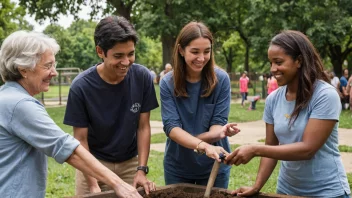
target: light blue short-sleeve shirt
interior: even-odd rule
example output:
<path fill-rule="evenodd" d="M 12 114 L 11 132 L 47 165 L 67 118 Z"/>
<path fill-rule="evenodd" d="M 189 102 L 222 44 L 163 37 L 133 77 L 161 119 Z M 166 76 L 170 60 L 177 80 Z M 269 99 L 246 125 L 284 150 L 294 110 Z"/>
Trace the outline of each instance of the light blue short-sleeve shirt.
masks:
<path fill-rule="evenodd" d="M 59 163 L 64 163 L 77 147 L 80 143 L 71 136 L 60 129 L 48 115 L 43 105 L 37 100 L 28 94 L 28 92 L 19 84 L 15 82 L 6 82 L 0 89 L 0 197 L 10 197 L 19 198 L 23 197 L 30 198 L 41 198 L 45 197 L 47 170 L 47 156 L 53 157 Z"/>
<path fill-rule="evenodd" d="M 336 197 L 346 194 L 350 194 L 350 190 L 347 178 L 342 162 L 338 148 L 338 122 L 336 122 L 331 134 L 323 146 L 317 152 L 311 160 L 293 161 L 281 161 L 281 165 L 279 175 L 277 187 L 278 191 L 288 194 L 293 195 L 323 197 Z M 263 118 L 266 123 L 274 125 L 274 130 L 275 134 L 278 139 L 280 144 L 288 144 L 302 141 L 303 134 L 306 126 L 310 118 L 326 120 L 339 120 L 341 109 L 340 99 L 334 87 L 327 83 L 322 81 L 317 81 L 315 85 L 314 93 L 307 107 L 302 110 L 293 125 L 289 126 L 290 115 L 293 111 L 295 105 L 295 101 L 287 101 L 285 95 L 287 86 L 281 87 L 269 95 L 267 99 Z"/>

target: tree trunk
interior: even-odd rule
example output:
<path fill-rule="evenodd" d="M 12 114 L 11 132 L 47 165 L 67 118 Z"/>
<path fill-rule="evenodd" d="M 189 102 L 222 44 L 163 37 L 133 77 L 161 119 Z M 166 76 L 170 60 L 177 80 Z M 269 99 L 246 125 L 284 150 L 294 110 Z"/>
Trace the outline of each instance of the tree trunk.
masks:
<path fill-rule="evenodd" d="M 107 2 L 113 6 L 116 10 L 115 9 L 114 15 L 122 16 L 127 19 L 127 20 L 131 22 L 131 16 L 132 8 L 136 0 L 133 0 L 128 3 L 125 4 L 123 0 L 116 0 L 118 1 L 112 0 L 107 0 Z"/>
<path fill-rule="evenodd" d="M 232 69 L 232 59 L 233 61 L 232 53 L 232 49 L 230 46 L 228 53 L 222 46 L 222 51 L 226 61 L 226 69 L 227 73 L 231 73 Z"/>
<path fill-rule="evenodd" d="M 175 40 L 176 40 L 173 36 L 169 35 L 162 35 L 161 38 L 162 45 L 163 57 L 163 64 L 160 69 L 161 72 L 163 70 L 166 63 L 170 63 L 172 64 L 171 60 L 172 62 L 173 49 L 175 44 Z"/>
<path fill-rule="evenodd" d="M 249 74 L 249 56 L 250 46 L 247 42 L 246 44 L 246 48 L 245 57 L 245 66 L 244 64 L 245 72 L 246 70 Z"/>
<path fill-rule="evenodd" d="M 350 54 L 351 50 L 351 48 L 348 48 L 344 51 L 342 51 L 341 46 L 335 45 L 334 46 L 330 45 L 329 48 L 331 62 L 333 66 L 333 69 L 337 77 L 338 75 L 338 77 L 342 76 L 343 64 L 344 60 L 346 60 L 347 56 Z"/>

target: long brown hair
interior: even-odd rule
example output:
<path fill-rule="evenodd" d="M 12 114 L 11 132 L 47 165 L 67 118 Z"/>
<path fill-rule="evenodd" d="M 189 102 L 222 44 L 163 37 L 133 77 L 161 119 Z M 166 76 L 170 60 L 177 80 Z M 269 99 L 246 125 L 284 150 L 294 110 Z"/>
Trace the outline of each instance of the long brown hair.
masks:
<path fill-rule="evenodd" d="M 183 50 L 187 46 L 188 46 L 190 42 L 198 38 L 205 38 L 210 40 L 211 46 L 211 55 L 209 60 L 203 69 L 201 73 L 202 91 L 201 97 L 207 97 L 211 94 L 215 87 L 217 83 L 217 78 L 214 69 L 215 62 L 213 52 L 213 37 L 210 31 L 203 23 L 199 22 L 190 22 L 182 28 L 176 40 L 175 47 L 174 45 L 173 59 L 174 73 L 173 71 L 174 85 L 174 93 L 176 97 L 189 97 L 186 88 L 186 63 L 184 58 L 178 50 L 180 46 Z"/>
<path fill-rule="evenodd" d="M 299 60 L 301 65 L 300 69 L 298 71 L 298 88 L 296 96 L 296 101 L 295 106 L 290 118 L 290 124 L 293 124 L 299 115 L 300 111 L 305 108 L 308 104 L 313 94 L 314 90 L 314 85 L 317 80 L 322 80 L 330 84 L 330 80 L 324 71 L 324 67 L 319 54 L 315 48 L 306 35 L 298 31 L 288 30 L 283 31 L 277 35 L 271 40 L 270 45 L 274 45 L 278 46 L 284 50 L 286 54 L 290 56 L 294 61 Z"/>

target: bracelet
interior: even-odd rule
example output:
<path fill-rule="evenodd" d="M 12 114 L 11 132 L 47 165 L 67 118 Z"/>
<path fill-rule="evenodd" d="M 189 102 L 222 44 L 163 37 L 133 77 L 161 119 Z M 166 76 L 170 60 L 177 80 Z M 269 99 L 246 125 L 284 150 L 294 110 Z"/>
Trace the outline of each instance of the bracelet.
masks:
<path fill-rule="evenodd" d="M 194 153 L 195 151 L 196 153 L 201 155 L 205 153 L 205 151 L 199 151 L 199 146 L 203 141 L 204 143 L 203 139 L 202 141 L 200 141 L 197 145 L 196 149 L 194 149 Z"/>

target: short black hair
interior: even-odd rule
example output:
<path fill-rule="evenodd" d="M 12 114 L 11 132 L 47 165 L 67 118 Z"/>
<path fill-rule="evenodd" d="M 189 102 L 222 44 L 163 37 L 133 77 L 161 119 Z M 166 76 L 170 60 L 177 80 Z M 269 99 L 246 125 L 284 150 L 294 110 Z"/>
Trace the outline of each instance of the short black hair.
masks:
<path fill-rule="evenodd" d="M 105 55 L 107 55 L 107 51 L 115 46 L 116 43 L 124 43 L 128 41 L 133 41 L 135 45 L 138 41 L 138 37 L 136 32 L 133 26 L 128 20 L 123 17 L 119 16 L 108 16 L 100 21 L 97 25 L 95 29 L 94 37 L 95 45 L 101 47 Z"/>

